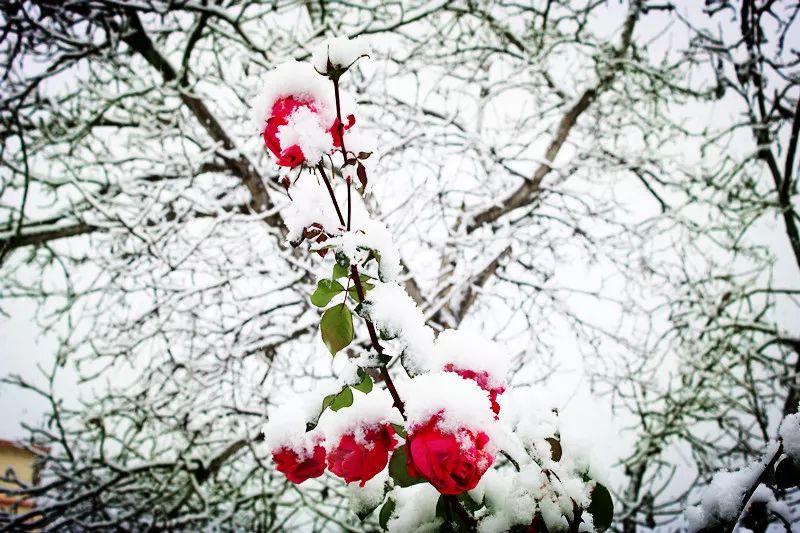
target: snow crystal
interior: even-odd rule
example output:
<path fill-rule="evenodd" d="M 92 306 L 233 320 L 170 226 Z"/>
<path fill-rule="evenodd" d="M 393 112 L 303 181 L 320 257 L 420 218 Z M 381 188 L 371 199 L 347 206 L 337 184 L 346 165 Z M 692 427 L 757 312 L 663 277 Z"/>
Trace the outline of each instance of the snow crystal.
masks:
<path fill-rule="evenodd" d="M 315 111 L 306 106 L 299 106 L 288 118 L 287 124 L 278 128 L 278 136 L 282 147 L 298 145 L 302 151 L 308 166 L 315 166 L 321 161 L 323 156 L 331 152 L 333 148 L 333 138 L 329 132 L 330 120 L 326 121 L 324 115 Z"/>
<path fill-rule="evenodd" d="M 488 373 L 490 378 L 489 387 L 505 386 L 505 378 L 508 368 L 508 357 L 502 348 L 476 332 L 463 329 L 445 330 L 437 337 L 435 345 L 435 354 L 441 368 L 448 363 L 452 363 L 456 369 L 466 369 L 478 372 L 484 371 Z"/>
<path fill-rule="evenodd" d="M 491 438 L 495 434 L 497 426 L 488 397 L 472 380 L 466 380 L 453 373 L 445 372 L 439 372 L 419 375 L 407 382 L 398 385 L 400 396 L 404 399 L 407 418 L 407 426 L 409 430 L 424 424 L 435 414 L 445 411 L 438 425 L 439 429 L 446 433 L 455 433 L 462 428 L 484 432 Z"/>
<path fill-rule="evenodd" d="M 315 48 L 312 55 L 312 62 L 316 70 L 321 73 L 326 73 L 328 61 L 335 67 L 340 68 L 345 68 L 351 65 L 360 57 L 369 53 L 369 48 L 362 38 L 349 39 L 346 35 L 338 37 L 327 39 Z"/>
<path fill-rule="evenodd" d="M 318 428 L 326 439 L 325 445 L 328 450 L 337 446 L 342 436 L 348 433 L 353 433 L 357 442 L 364 443 L 365 430 L 378 424 L 393 423 L 402 423 L 399 413 L 393 407 L 393 401 L 388 391 L 376 387 L 368 394 L 353 390 L 353 405 L 336 411 L 326 410 L 320 418 Z"/>
<path fill-rule="evenodd" d="M 425 324 L 425 318 L 413 300 L 401 286 L 390 283 L 376 283 L 367 295 L 365 308 L 370 318 L 379 329 L 397 338 L 404 352 L 404 365 L 407 371 L 413 375 L 429 371 L 434 351 L 434 339 L 433 330 Z M 481 392 L 484 400 L 489 402 L 485 392 Z M 459 381 L 464 381 L 459 377 L 453 374 Z"/>
<path fill-rule="evenodd" d="M 785 417 L 782 422 L 779 429 L 779 434 L 783 444 L 784 453 L 788 456 L 795 462 L 800 464 L 800 413 L 795 413 Z"/>
<path fill-rule="evenodd" d="M 436 506 L 439 498 L 439 493 L 432 485 L 426 483 L 404 488 L 395 487 L 389 496 L 397 503 L 392 518 L 387 525 L 387 532 L 392 533 L 433 533 L 437 531 L 442 519 L 435 517 Z"/>
<path fill-rule="evenodd" d="M 376 475 L 371 479 L 367 481 L 362 488 L 359 483 L 350 483 L 346 487 L 351 509 L 354 513 L 358 514 L 374 509 L 381 504 L 385 495 L 385 487 L 389 477 L 389 469 L 385 469 Z"/>

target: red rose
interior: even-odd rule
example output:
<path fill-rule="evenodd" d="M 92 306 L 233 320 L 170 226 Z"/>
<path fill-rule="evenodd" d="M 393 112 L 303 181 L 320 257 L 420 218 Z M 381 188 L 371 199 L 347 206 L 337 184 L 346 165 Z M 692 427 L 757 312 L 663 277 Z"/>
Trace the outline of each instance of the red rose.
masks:
<path fill-rule="evenodd" d="M 500 406 L 497 401 L 497 397 L 505 391 L 505 388 L 501 386 L 497 387 L 489 387 L 490 377 L 487 371 L 476 372 L 472 370 L 456 368 L 451 362 L 444 366 L 444 371 L 456 373 L 463 378 L 475 381 L 477 385 L 488 393 L 491 404 L 491 408 L 494 413 L 496 419 L 500 411 Z"/>
<path fill-rule="evenodd" d="M 345 434 L 340 440 L 338 444 L 328 455 L 328 467 L 336 475 L 342 478 L 348 483 L 355 481 L 360 481 L 360 486 L 364 486 L 366 482 L 383 470 L 388 462 L 389 453 L 395 448 L 397 442 L 394 436 L 394 431 L 390 424 L 383 424 L 365 430 L 363 439 L 356 439 L 353 433 Z"/>
<path fill-rule="evenodd" d="M 306 159 L 300 147 L 296 144 L 288 147 L 282 147 L 278 138 L 278 127 L 288 124 L 288 117 L 300 107 L 308 107 L 311 111 L 315 111 L 314 101 L 304 102 L 299 100 L 292 96 L 288 96 L 277 100 L 273 105 L 270 118 L 267 121 L 262 135 L 267 146 L 277 159 L 277 164 L 281 166 L 294 167 L 302 163 Z"/>
<path fill-rule="evenodd" d="M 297 452 L 289 448 L 283 447 L 277 450 L 273 451 L 273 459 L 277 466 L 276 469 L 285 474 L 288 479 L 294 483 L 298 484 L 308 479 L 318 477 L 325 471 L 325 449 L 320 445 L 315 445 L 312 456 L 300 457 Z"/>
<path fill-rule="evenodd" d="M 442 417 L 436 414 L 428 422 L 409 433 L 406 444 L 407 468 L 410 475 L 427 479 L 440 493 L 455 495 L 473 489 L 483 475 L 493 462 L 493 457 L 485 448 L 490 438 L 483 432 L 476 432 L 463 428 L 454 433 L 444 433 L 437 426 Z"/>

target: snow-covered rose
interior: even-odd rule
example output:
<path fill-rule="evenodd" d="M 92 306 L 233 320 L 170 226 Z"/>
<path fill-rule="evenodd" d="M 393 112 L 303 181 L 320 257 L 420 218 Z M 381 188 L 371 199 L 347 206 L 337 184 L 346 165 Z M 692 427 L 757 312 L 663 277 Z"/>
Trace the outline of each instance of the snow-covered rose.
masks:
<path fill-rule="evenodd" d="M 287 447 L 283 447 L 273 451 L 273 459 L 276 464 L 276 469 L 284 474 L 291 482 L 299 484 L 309 479 L 321 476 L 325 470 L 326 462 L 326 453 L 324 448 L 320 445 L 316 445 L 310 454 L 302 450 L 299 452 Z"/>
<path fill-rule="evenodd" d="M 342 478 L 348 483 L 358 480 L 362 486 L 385 468 L 388 461 L 389 454 L 395 447 L 397 442 L 394 436 L 394 430 L 390 424 L 381 424 L 359 431 L 360 435 L 350 433 L 343 435 L 337 446 L 331 450 L 328 456 L 328 465 L 332 473 Z"/>
<path fill-rule="evenodd" d="M 505 387 L 501 386 L 492 387 L 489 373 L 485 371 L 477 371 L 459 368 L 451 363 L 444 365 L 444 371 L 449 372 L 453 372 L 465 379 L 473 380 L 479 387 L 488 393 L 491 404 L 491 408 L 495 415 L 499 415 L 500 410 L 500 406 L 496 398 L 505 391 Z"/>
<path fill-rule="evenodd" d="M 444 432 L 439 427 L 441 415 L 436 414 L 427 423 L 409 432 L 407 440 L 407 466 L 409 475 L 426 478 L 441 494 L 460 494 L 476 487 L 480 479 L 493 462 L 493 456 L 486 448 L 490 438 L 483 432 L 462 428 L 454 432 Z"/>

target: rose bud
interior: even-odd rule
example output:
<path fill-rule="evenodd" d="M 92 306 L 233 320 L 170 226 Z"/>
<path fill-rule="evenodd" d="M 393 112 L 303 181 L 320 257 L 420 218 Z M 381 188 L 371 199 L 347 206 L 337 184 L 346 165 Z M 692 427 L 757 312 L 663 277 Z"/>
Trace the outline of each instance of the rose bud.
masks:
<path fill-rule="evenodd" d="M 444 366 L 443 370 L 447 372 L 453 372 L 465 379 L 472 380 L 482 389 L 488 393 L 491 404 L 491 408 L 494 413 L 496 418 L 499 414 L 500 410 L 500 406 L 496 398 L 505 391 L 505 387 L 501 386 L 492 387 L 489 373 L 486 371 L 476 371 L 467 369 L 457 368 L 453 363 L 449 363 Z"/>
<path fill-rule="evenodd" d="M 466 428 L 461 428 L 454 432 L 446 432 L 439 429 L 442 416 L 438 414 L 431 417 L 428 422 L 409 432 L 406 443 L 407 467 L 410 476 L 426 478 L 441 494 L 456 495 L 475 488 L 480 479 L 493 462 L 493 456 L 485 449 L 490 439 L 483 431 L 475 432 Z"/>
<path fill-rule="evenodd" d="M 303 450 L 299 453 L 291 448 L 283 447 L 273 451 L 272 455 L 278 471 L 284 473 L 289 480 L 294 483 L 299 484 L 308 479 L 318 477 L 322 475 L 325 469 L 326 463 L 325 464 L 326 453 L 324 448 L 319 444 L 314 446 L 312 454 L 310 454 Z"/>
<path fill-rule="evenodd" d="M 381 424 L 356 432 L 343 435 L 336 447 L 330 450 L 327 461 L 329 469 L 336 475 L 342 478 L 348 483 L 356 481 L 363 487 L 365 483 L 383 470 L 387 464 L 390 452 L 395 448 L 397 442 L 394 436 L 394 430 L 390 424 Z"/>

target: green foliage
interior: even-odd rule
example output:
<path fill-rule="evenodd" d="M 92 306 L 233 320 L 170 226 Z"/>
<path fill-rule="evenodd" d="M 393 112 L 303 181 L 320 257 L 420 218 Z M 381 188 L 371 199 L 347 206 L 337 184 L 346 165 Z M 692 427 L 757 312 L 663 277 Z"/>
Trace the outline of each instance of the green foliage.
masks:
<path fill-rule="evenodd" d="M 318 307 L 324 307 L 328 305 L 334 296 L 344 291 L 344 287 L 338 281 L 327 279 L 323 279 L 319 281 L 315 290 L 310 297 L 311 303 Z"/>
<path fill-rule="evenodd" d="M 397 448 L 394 452 L 389 462 L 389 474 L 397 485 L 401 487 L 408 487 L 416 484 L 425 482 L 425 478 L 411 476 L 408 471 L 407 466 L 406 444 Z"/>
<path fill-rule="evenodd" d="M 591 495 L 591 502 L 588 509 L 593 518 L 595 528 L 600 531 L 607 529 L 611 525 L 613 517 L 613 502 L 610 494 L 607 488 L 600 483 L 596 483 Z"/>
<path fill-rule="evenodd" d="M 344 304 L 340 304 L 327 309 L 322 317 L 320 324 L 320 330 L 323 342 L 333 356 L 352 342 L 354 333 L 353 327 L 352 314 L 349 308 Z"/>
<path fill-rule="evenodd" d="M 331 410 L 336 411 L 342 408 L 351 406 L 353 402 L 353 395 L 352 391 L 350 387 L 346 387 L 334 397 L 330 405 Z"/>
<path fill-rule="evenodd" d="M 361 377 L 361 381 L 356 385 L 352 387 L 364 393 L 368 393 L 372 390 L 373 386 L 373 381 L 367 372 L 360 368 L 359 367 L 358 374 Z"/>
<path fill-rule="evenodd" d="M 386 530 L 388 527 L 388 522 L 391 518 L 396 506 L 395 502 L 392 498 L 388 498 L 386 502 L 381 509 L 379 513 L 379 523 L 382 529 Z"/>

